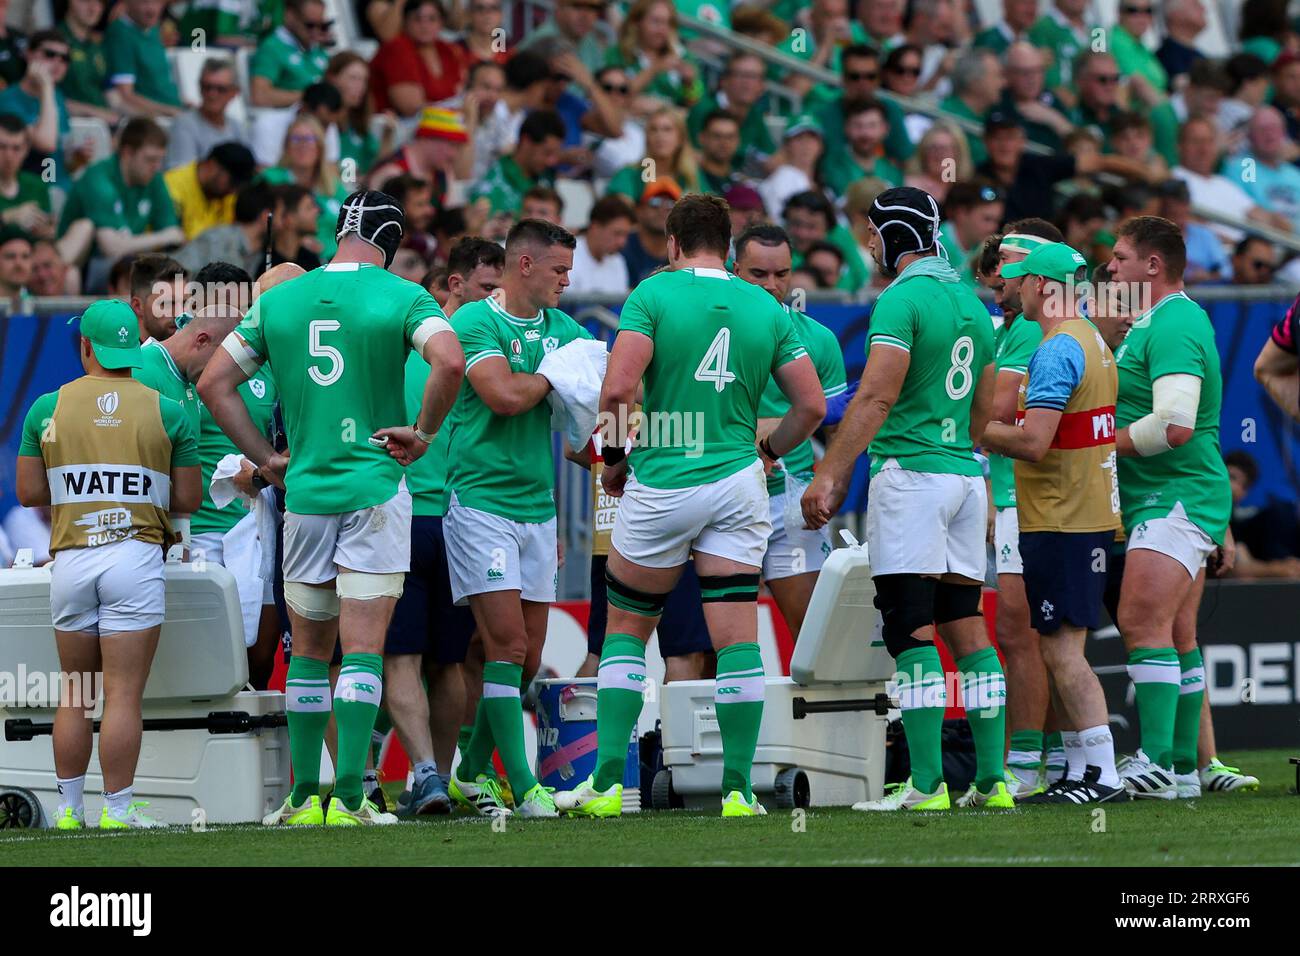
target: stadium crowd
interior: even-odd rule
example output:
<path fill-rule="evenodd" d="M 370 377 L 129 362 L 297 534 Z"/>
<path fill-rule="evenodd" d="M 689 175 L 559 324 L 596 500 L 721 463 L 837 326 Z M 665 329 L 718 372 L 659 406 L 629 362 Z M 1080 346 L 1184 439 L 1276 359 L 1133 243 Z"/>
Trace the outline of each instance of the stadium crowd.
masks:
<path fill-rule="evenodd" d="M 931 574 L 900 556 L 897 571 L 876 569 L 888 644 L 901 664 L 921 666 L 911 620 L 919 606 L 986 692 L 1012 702 L 995 724 L 973 722 L 982 764 L 966 802 L 999 807 L 1032 796 L 1088 801 L 1249 787 L 1250 778 L 1216 760 L 1204 694 L 1169 697 L 1169 673 L 1198 678 L 1199 655 L 1174 616 L 1198 602 L 1209 558 L 1217 573 L 1300 578 L 1293 519 L 1290 544 L 1277 522 L 1238 512 L 1236 567 L 1217 503 L 1165 532 L 1193 580 L 1151 615 L 1117 595 L 1148 747 L 1126 768 L 1099 754 L 1096 693 L 1078 676 L 1082 650 L 1025 663 L 1024 636 L 1056 627 L 1029 595 L 1055 585 L 1021 566 L 996 564 L 1015 613 L 999 616 L 999 645 L 1008 658 L 1004 680 L 996 657 L 967 606 L 971 581 L 984 581 L 985 513 L 995 555 L 1017 546 L 1014 511 L 1022 461 L 1047 454 L 1020 444 L 1034 413 L 1083 414 L 1073 402 L 1111 409 L 1108 442 L 1137 457 L 1181 447 L 1192 433 L 1209 482 L 1239 503 L 1258 477 L 1247 454 L 1222 455 L 1196 411 L 1218 401 L 1217 352 L 1195 387 L 1190 420 L 1164 417 L 1159 388 L 1116 435 L 1114 371 L 1129 326 L 1149 310 L 1090 298 L 1083 315 L 1050 315 L 1046 285 L 1140 281 L 1194 309 L 1182 286 L 1300 281 L 1300 260 L 1251 228 L 1294 234 L 1300 224 L 1300 36 L 1283 0 L 1245 0 L 1233 28 L 1239 53 L 1214 59 L 1196 47 L 1207 28 L 1204 0 L 1121 0 L 1112 22 L 1099 23 L 1088 0 L 813 0 L 809 5 L 558 0 L 544 21 L 498 0 L 369 2 L 355 6 L 364 37 L 341 41 L 323 0 L 279 3 L 70 0 L 53 29 L 6 33 L 0 51 L 0 293 L 21 310 L 29 296 L 104 296 L 81 316 L 87 371 L 124 373 L 193 410 L 197 428 L 164 415 L 174 496 L 209 521 L 192 526 L 191 547 L 259 565 L 231 536 L 238 512 L 214 520 L 211 466 L 229 453 L 235 488 L 294 516 L 295 464 L 301 484 L 336 468 L 310 459 L 301 435 L 322 424 L 295 401 L 342 376 L 344 358 L 313 331 L 312 354 L 334 358 L 330 371 L 290 369 L 272 319 L 265 330 L 242 314 L 363 295 L 375 323 L 383 307 L 407 308 L 405 396 L 398 396 L 392 426 L 370 436 L 414 476 L 410 575 L 404 566 L 339 573 L 337 597 L 305 541 L 324 525 L 286 522 L 282 602 L 295 626 L 289 686 L 327 703 L 290 714 L 295 791 L 268 823 L 326 822 L 308 766 L 326 734 L 332 685 L 339 777 L 329 808 L 341 824 L 391 822 L 361 766 L 381 696 L 411 757 L 415 780 L 404 811 L 612 815 L 622 805 L 613 780 L 640 702 L 631 698 L 652 621 L 675 613 L 669 676 L 734 680 L 736 700 L 719 700 L 725 816 L 762 812 L 748 783 L 762 684 L 756 644 L 714 635 L 727 605 L 755 598 L 754 563 L 796 634 L 824 552 L 836 470 L 851 468 L 870 440 L 896 441 L 904 414 L 924 417 L 923 401 L 896 390 L 892 432 L 848 404 L 843 355 L 828 333 L 783 303 L 793 291 L 894 292 L 872 330 L 875 388 L 889 378 L 882 354 L 919 348 L 895 283 L 901 274 L 960 285 L 947 396 L 969 401 L 963 414 L 974 445 L 1006 457 L 979 493 L 978 554 L 925 594 L 903 579 Z M 620 527 L 592 555 L 593 603 L 609 614 L 593 625 L 586 673 L 601 675 L 601 755 L 597 775 L 555 798 L 530 773 L 517 738 L 520 691 L 537 672 L 546 604 L 555 599 L 555 506 L 548 502 L 550 380 L 513 372 L 591 337 L 559 309 L 585 294 L 625 298 L 621 328 L 648 335 L 686 302 L 711 307 L 685 276 L 722 276 L 736 302 L 752 309 L 780 357 L 754 374 L 768 534 L 757 549 L 699 550 L 689 572 Z M 1037 361 L 1001 362 L 1010 327 L 1075 323 L 1018 418 L 1015 390 Z M 282 629 L 270 589 L 251 580 L 244 628 L 255 682 L 264 682 Z M 632 491 L 625 455 L 596 441 L 566 449 L 592 471 L 597 509 Z M 839 75 L 826 84 L 678 24 L 689 13 Z M 1294 306 L 1260 357 L 1260 380 L 1293 415 Z M 934 772 L 938 742 L 932 705 L 903 704 L 915 775 Z M 628 408 L 639 400 L 636 384 L 650 366 L 614 349 L 604 398 Z M 373 618 L 345 633 L 332 663 L 340 602 L 398 601 L 393 629 Z M 912 781 L 869 810 L 948 807 L 947 789 Z M 325 518 L 389 509 L 354 489 L 341 494 L 321 476 Z M 702 341 L 695 381 L 713 379 L 722 393 L 731 373 L 725 343 Z M 109 826 L 150 826 L 116 769 Z M 486 569 L 486 591 L 467 577 L 473 554 L 508 540 L 520 561 Z M 806 528 L 792 528 L 787 475 L 807 448 Z M 821 424 L 840 424 L 815 480 L 808 437 Z M 201 48 L 194 102 L 185 102 L 178 64 Z M 85 775 L 59 773 L 72 828 Z M 975 295 L 979 288 L 1006 314 L 998 339 Z M 380 382 L 393 356 L 348 355 Z M 538 325 L 508 347 L 500 329 L 528 314 Z M 40 512 L 23 510 L 13 536 L 39 537 Z M 448 447 L 438 426 L 453 408 L 461 447 Z M 336 553 L 382 565 L 373 541 Z M 1111 534 L 1120 526 L 1114 510 L 1078 534 Z M 984 480 L 965 464 L 926 477 Z M 463 348 L 463 370 L 439 333 L 454 330 Z M 202 291 L 219 286 L 251 290 L 234 302 Z M 113 336 L 131 329 L 130 357 L 114 355 Z M 620 507 L 653 510 L 644 487 Z M 451 591 L 415 593 L 418 573 Z M 482 449 L 509 450 L 508 473 Z M 498 781 L 488 764 L 494 748 L 507 768 Z"/>

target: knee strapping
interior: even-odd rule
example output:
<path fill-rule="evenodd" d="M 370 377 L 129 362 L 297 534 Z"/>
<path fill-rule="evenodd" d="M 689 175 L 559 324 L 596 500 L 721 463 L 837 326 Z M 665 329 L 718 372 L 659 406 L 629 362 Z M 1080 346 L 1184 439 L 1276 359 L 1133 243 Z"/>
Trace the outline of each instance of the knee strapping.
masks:
<path fill-rule="evenodd" d="M 971 617 L 982 616 L 980 606 L 982 589 L 980 584 L 955 584 L 939 582 L 936 589 L 934 602 L 935 622 L 940 624 Z"/>
<path fill-rule="evenodd" d="M 383 574 L 364 572 L 347 571 L 337 574 L 336 587 L 338 597 L 353 600 L 372 600 L 384 597 L 400 598 L 403 592 L 405 573 L 393 573 Z"/>
<path fill-rule="evenodd" d="M 297 614 L 305 619 L 321 621 L 336 618 L 339 614 L 339 599 L 334 590 L 312 586 L 304 583 L 286 581 L 284 585 L 284 593 L 286 604 Z"/>
<path fill-rule="evenodd" d="M 876 590 L 875 605 L 882 615 L 882 635 L 887 650 L 895 659 L 908 650 L 931 646 L 931 641 L 918 639 L 913 635 L 934 623 L 937 580 L 914 574 L 879 575 L 874 580 Z"/>
<path fill-rule="evenodd" d="M 613 576 L 606 567 L 605 575 L 608 602 L 616 608 L 641 616 L 654 618 L 662 616 L 669 593 L 656 594 L 639 590 L 628 585 Z"/>
<path fill-rule="evenodd" d="M 742 573 L 729 575 L 699 575 L 700 592 L 703 603 L 727 603 L 731 602 L 744 603 L 757 601 L 760 575 L 756 573 Z"/>

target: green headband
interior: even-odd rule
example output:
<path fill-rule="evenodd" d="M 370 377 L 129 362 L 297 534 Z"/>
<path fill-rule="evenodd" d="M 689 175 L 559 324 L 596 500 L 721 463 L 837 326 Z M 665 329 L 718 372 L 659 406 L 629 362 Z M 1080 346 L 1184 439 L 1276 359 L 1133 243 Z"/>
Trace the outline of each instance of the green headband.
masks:
<path fill-rule="evenodd" d="M 1047 244 L 1050 240 L 1041 237 L 1020 233 L 1014 233 L 1004 236 L 1001 240 L 999 248 L 1023 252 L 1027 254 L 1042 245 Z"/>

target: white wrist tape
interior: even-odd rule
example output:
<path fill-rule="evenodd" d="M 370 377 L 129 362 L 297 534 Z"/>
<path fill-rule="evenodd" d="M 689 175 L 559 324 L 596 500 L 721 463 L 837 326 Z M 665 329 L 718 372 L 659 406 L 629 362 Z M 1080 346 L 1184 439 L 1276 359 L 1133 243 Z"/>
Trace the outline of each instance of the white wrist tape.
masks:
<path fill-rule="evenodd" d="M 1159 377 L 1153 383 L 1153 412 L 1129 426 L 1130 437 L 1138 454 L 1145 457 L 1171 450 L 1167 432 L 1169 426 L 1174 425 L 1191 429 L 1195 427 L 1201 391 L 1201 379 L 1194 375 L 1179 373 Z"/>
<path fill-rule="evenodd" d="M 180 542 L 184 548 L 189 549 L 191 542 L 191 519 L 189 515 L 179 516 L 174 515 L 170 517 L 170 522 L 174 533 L 180 535 Z"/>
<path fill-rule="evenodd" d="M 1129 425 L 1130 438 L 1138 456 L 1147 457 L 1171 450 L 1168 440 L 1166 424 L 1160 421 L 1153 412 Z"/>

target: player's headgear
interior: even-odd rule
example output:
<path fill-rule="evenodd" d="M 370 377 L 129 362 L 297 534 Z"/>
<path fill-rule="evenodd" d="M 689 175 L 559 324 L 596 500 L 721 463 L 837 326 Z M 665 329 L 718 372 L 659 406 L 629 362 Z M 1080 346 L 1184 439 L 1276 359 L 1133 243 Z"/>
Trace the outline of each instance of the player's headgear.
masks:
<path fill-rule="evenodd" d="M 921 189 L 906 186 L 888 189 L 877 197 L 870 208 L 867 216 L 879 233 L 883 244 L 883 259 L 887 268 L 896 272 L 898 262 L 904 255 L 928 252 L 935 247 L 938 237 L 941 218 L 938 205 L 932 196 Z"/>
<path fill-rule="evenodd" d="M 347 234 L 354 233 L 363 241 L 373 246 L 383 254 L 385 269 L 390 267 L 401 243 L 404 231 L 404 210 L 400 201 L 384 192 L 373 190 L 359 190 L 348 197 L 341 207 L 337 223 L 336 239 L 341 241 Z"/>

